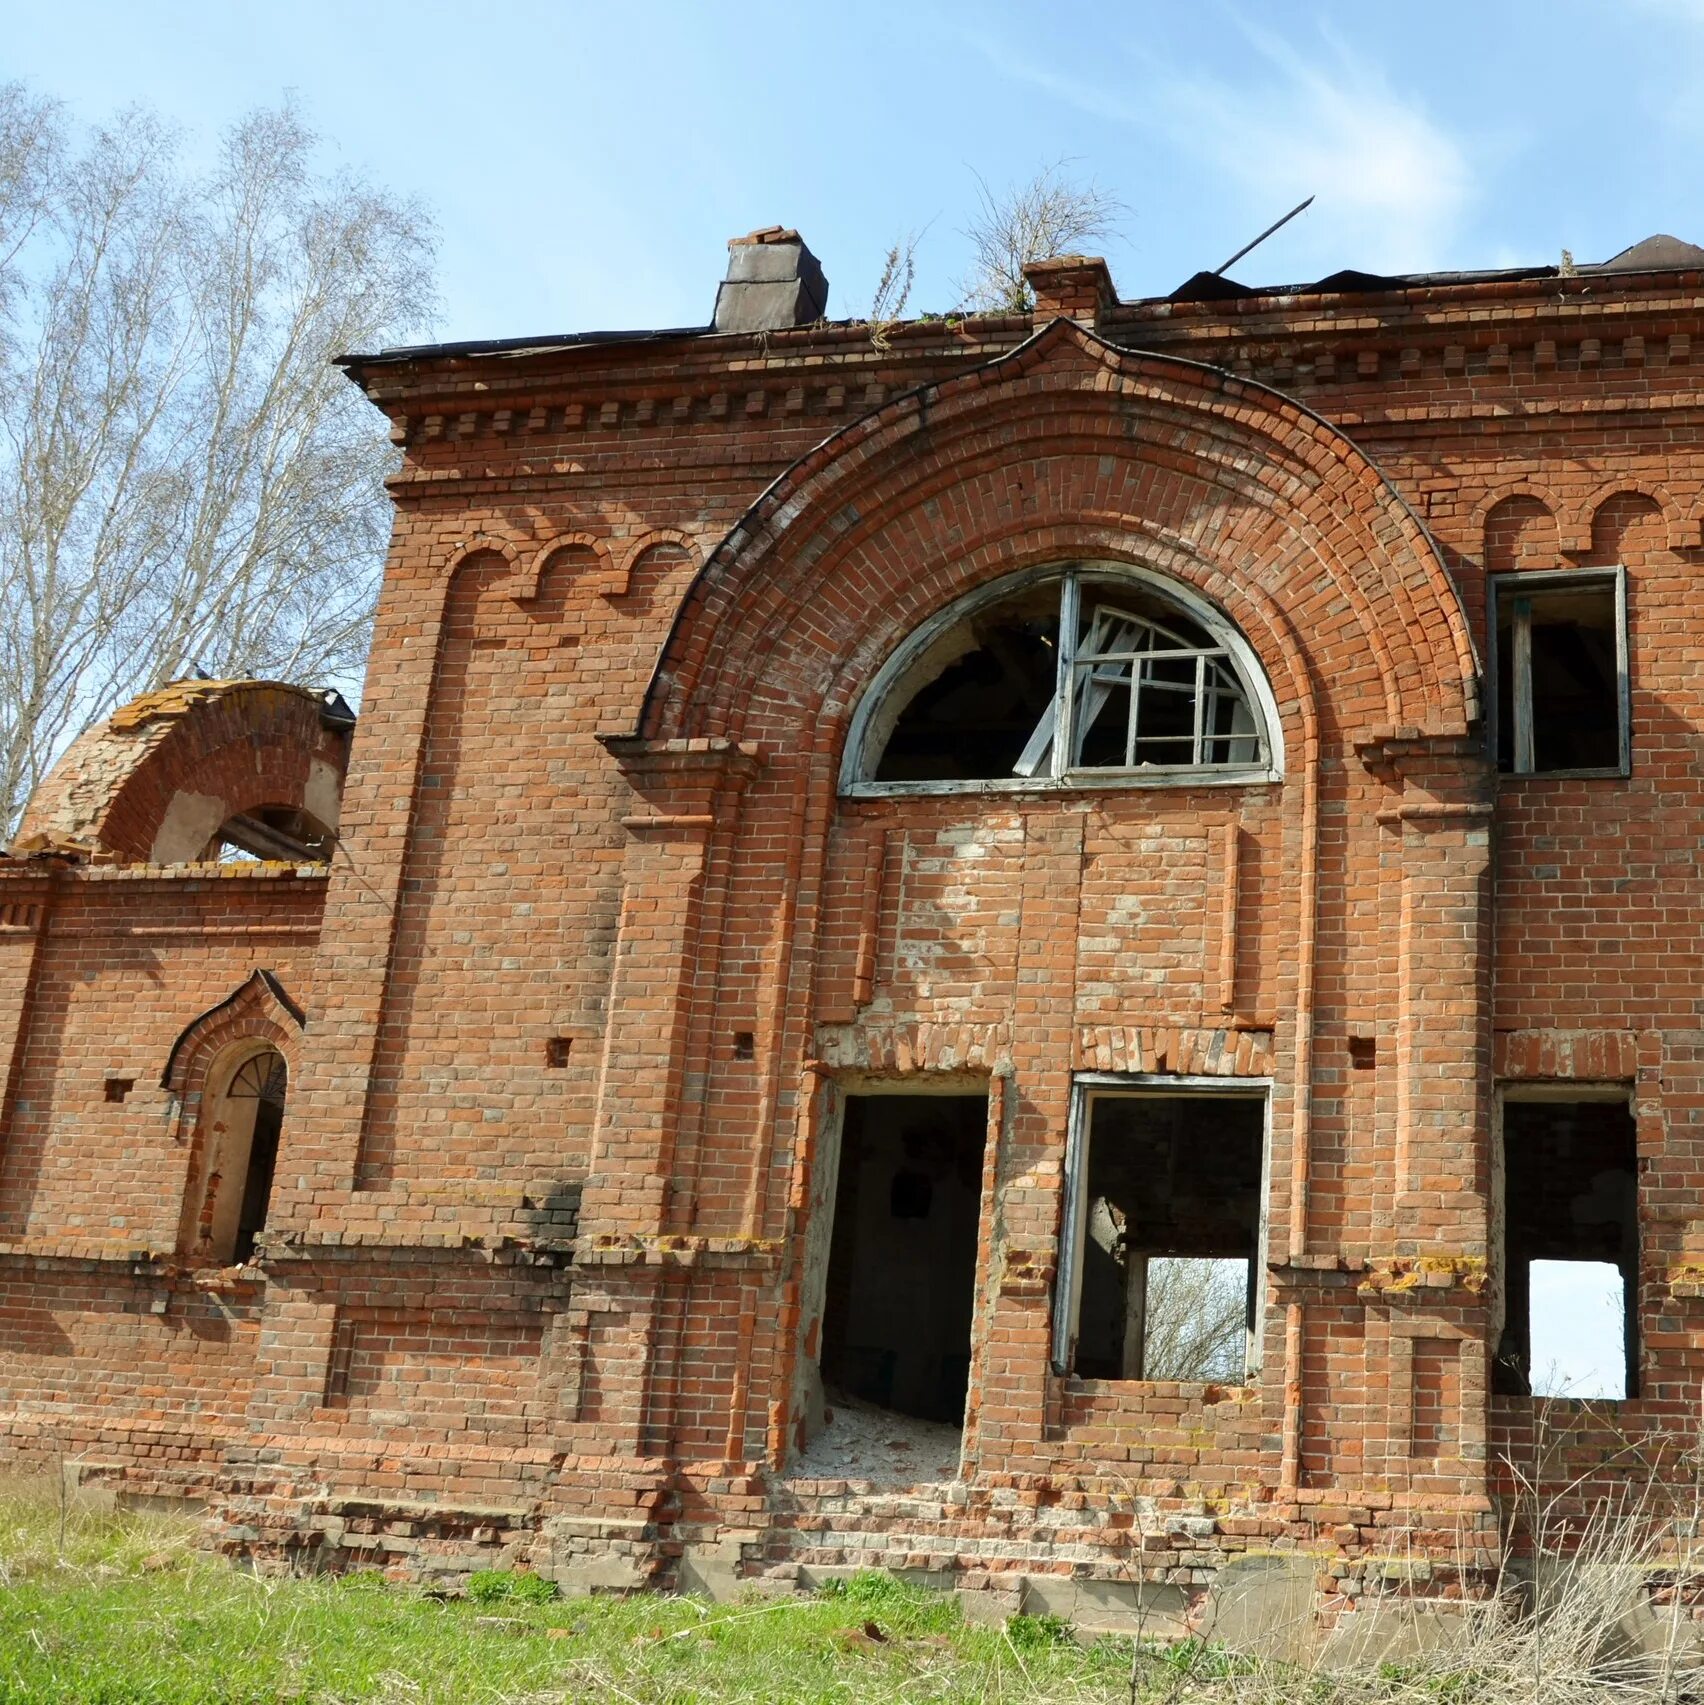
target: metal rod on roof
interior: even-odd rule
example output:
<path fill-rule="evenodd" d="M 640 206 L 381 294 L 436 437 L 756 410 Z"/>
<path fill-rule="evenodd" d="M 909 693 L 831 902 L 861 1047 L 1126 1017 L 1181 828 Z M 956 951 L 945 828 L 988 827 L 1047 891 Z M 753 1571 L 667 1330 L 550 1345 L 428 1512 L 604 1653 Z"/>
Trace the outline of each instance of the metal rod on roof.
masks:
<path fill-rule="evenodd" d="M 1224 275 L 1229 268 L 1295 217 L 1312 205 L 1315 196 L 1311 195 L 1291 210 L 1233 255 L 1211 275 L 1216 277 Z"/>

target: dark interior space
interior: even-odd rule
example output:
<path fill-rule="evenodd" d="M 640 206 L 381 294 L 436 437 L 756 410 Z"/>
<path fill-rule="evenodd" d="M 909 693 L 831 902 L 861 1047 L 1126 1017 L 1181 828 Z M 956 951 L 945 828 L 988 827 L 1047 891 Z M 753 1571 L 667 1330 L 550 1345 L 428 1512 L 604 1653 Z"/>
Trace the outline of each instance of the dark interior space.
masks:
<path fill-rule="evenodd" d="M 1256 1295 L 1265 1102 L 1254 1096 L 1112 1094 L 1097 1094 L 1089 1101 L 1080 1290 L 1073 1372 L 1086 1378 L 1239 1381 L 1245 1377 Z"/>
<path fill-rule="evenodd" d="M 1616 769 L 1621 762 L 1620 697 L 1617 658 L 1617 597 L 1614 582 L 1607 578 L 1598 582 L 1560 586 L 1552 591 L 1523 587 L 1506 589 L 1497 599 L 1498 763 L 1503 770 L 1517 770 L 1516 733 L 1523 690 L 1519 658 L 1523 626 L 1529 636 L 1530 656 L 1524 695 L 1530 711 L 1532 739 L 1531 769 L 1534 773 L 1580 769 Z"/>
<path fill-rule="evenodd" d="M 1534 1336 L 1532 1264 L 1537 1261 L 1605 1263 L 1619 1270 L 1625 1320 L 1625 1396 L 1638 1396 L 1638 1244 L 1635 1122 L 1627 1100 L 1569 1100 L 1506 1101 L 1503 1109 L 1505 1322 L 1494 1367 L 1494 1390 L 1523 1396 L 1533 1390 L 1532 1344 Z"/>
<path fill-rule="evenodd" d="M 984 1095 L 917 1096 L 851 1095 L 846 1098 L 820 1362 L 823 1385 L 899 1413 L 933 1421 L 962 1424 L 968 1381 L 987 1103 Z"/>
<path fill-rule="evenodd" d="M 259 1233 L 264 1230 L 276 1166 L 283 1111 L 282 1101 L 262 1100 L 257 1112 L 245 1175 L 233 1258 L 236 1263 L 244 1263 L 253 1255 Z"/>
<path fill-rule="evenodd" d="M 1053 701 L 1058 677 L 1059 585 L 1028 589 L 973 615 L 918 664 L 919 683 L 899 714 L 873 775 L 877 782 L 1008 778 Z"/>
<path fill-rule="evenodd" d="M 287 1090 L 287 1068 L 282 1057 L 270 1049 L 245 1061 L 233 1078 L 227 1095 L 233 1110 L 247 1103 L 254 1106 L 235 1225 L 224 1234 L 235 1238 L 227 1258 L 242 1264 L 253 1256 L 259 1234 L 264 1230 L 275 1173 Z"/>

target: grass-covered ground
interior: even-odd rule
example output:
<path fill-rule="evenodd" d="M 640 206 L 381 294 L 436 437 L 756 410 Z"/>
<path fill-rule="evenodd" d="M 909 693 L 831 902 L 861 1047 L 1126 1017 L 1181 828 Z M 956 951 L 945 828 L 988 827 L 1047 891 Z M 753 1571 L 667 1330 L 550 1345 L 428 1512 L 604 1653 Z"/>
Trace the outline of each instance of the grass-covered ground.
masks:
<path fill-rule="evenodd" d="M 545 1584 L 522 1576 L 481 1580 L 484 1598 L 440 1598 L 372 1576 L 259 1579 L 194 1550 L 192 1528 L 161 1517 L 60 1508 L 50 1488 L 0 1493 L 0 1701 L 126 1702 L 359 1701 L 711 1701 L 1130 1701 L 1132 1646 L 1125 1641 L 1082 1648 L 1053 1622 L 1018 1618 L 1003 1630 L 964 1626 L 955 1602 L 872 1573 L 830 1596 L 716 1606 L 677 1597 L 564 1600 L 534 1596 Z M 1175 1699 L 1187 1654 L 1143 1659 L 1139 1698 Z"/>
<path fill-rule="evenodd" d="M 1367 1659 L 1346 1669 L 1301 1670 L 1228 1654 L 1196 1641 L 1168 1649 L 1117 1639 L 1082 1646 L 1055 1620 L 1014 1617 L 1002 1629 L 965 1625 L 956 1601 L 869 1573 L 815 1598 L 761 1599 L 723 1606 L 664 1596 L 559 1600 L 549 1584 L 529 1575 L 476 1575 L 469 1596 L 450 1598 L 369 1575 L 260 1579 L 196 1550 L 194 1529 L 184 1521 L 62 1502 L 52 1485 L 0 1487 L 0 1704 L 65 1701 L 83 1705 L 202 1705 L 270 1701 L 626 1702 L 630 1705 L 682 1705 L 1009 1701 L 1035 1705 L 1569 1705 L 1704 1702 L 1704 1669 L 1686 1616 L 1641 1651 L 1625 1639 L 1625 1615 L 1654 1563 L 1621 1522 L 1590 1543 L 1588 1568 L 1566 1572 L 1536 1619 L 1491 1602 L 1459 1623 L 1447 1644 L 1393 1665 Z"/>

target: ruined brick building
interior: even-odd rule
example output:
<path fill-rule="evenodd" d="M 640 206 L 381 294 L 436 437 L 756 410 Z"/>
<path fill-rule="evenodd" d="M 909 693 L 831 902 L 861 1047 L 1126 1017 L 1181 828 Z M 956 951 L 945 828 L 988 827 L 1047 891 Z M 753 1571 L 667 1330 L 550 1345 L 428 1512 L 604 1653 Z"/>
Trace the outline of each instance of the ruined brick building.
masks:
<path fill-rule="evenodd" d="M 1179 1609 L 1239 1556 L 1299 1554 L 1327 1588 L 1353 1596 L 1391 1554 L 1484 1562 L 1497 1554 L 1502 1458 L 1528 1452 L 1539 1406 L 1562 1413 L 1560 1475 L 1609 1463 L 1624 1441 L 1693 1430 L 1704 1363 L 1704 607 L 1704 251 L 1656 238 L 1604 265 L 1242 287 L 1202 274 L 1167 299 L 1119 302 L 1101 261 L 1067 258 L 1032 268 L 1033 313 L 891 326 L 824 323 L 821 270 L 791 232 L 736 242 L 713 327 L 437 346 L 347 358 L 401 449 L 396 521 L 359 726 L 336 697 L 262 682 L 184 683 L 137 702 L 75 744 L 32 801 L 0 879 L 0 1425 L 8 1450 L 131 1496 L 203 1499 L 232 1549 L 433 1569 L 524 1559 L 574 1585 L 709 1584 L 883 1561 L 1077 1606 L 1096 1594 Z M 1533 1347 L 1541 1262 L 1607 1270 L 1626 1339 L 1604 1402 L 1547 1398 Z"/>

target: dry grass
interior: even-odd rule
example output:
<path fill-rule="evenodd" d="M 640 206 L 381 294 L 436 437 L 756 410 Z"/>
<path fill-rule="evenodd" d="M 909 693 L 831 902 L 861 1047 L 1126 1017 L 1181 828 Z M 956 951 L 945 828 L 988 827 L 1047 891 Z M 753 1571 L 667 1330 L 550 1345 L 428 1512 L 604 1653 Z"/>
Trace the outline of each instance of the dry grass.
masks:
<path fill-rule="evenodd" d="M 180 1515 L 116 1510 L 107 1501 L 68 1491 L 62 1478 L 44 1477 L 0 1477 L 0 1592 L 41 1580 L 76 1584 L 188 1565 L 195 1554 L 197 1525 Z"/>

